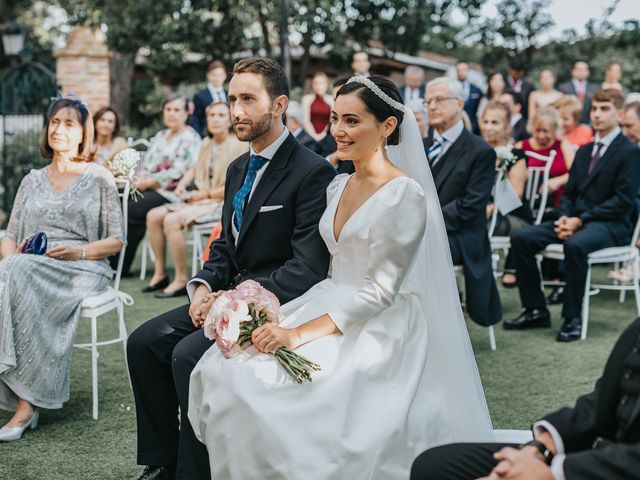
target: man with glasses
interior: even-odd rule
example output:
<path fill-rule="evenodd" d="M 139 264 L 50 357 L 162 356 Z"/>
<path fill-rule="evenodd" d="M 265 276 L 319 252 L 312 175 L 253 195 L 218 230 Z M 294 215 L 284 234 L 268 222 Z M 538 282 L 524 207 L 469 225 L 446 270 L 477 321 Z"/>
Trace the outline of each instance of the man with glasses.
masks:
<path fill-rule="evenodd" d="M 490 145 L 464 128 L 462 117 L 464 98 L 461 84 L 453 79 L 442 77 L 431 81 L 426 85 L 425 103 L 429 117 L 430 131 L 424 142 L 442 209 L 454 265 L 461 265 L 464 270 L 467 310 L 473 321 L 484 326 L 492 325 L 501 320 L 501 305 L 492 270 L 490 245 L 487 230 L 486 209 L 494 182 L 496 154 Z"/>

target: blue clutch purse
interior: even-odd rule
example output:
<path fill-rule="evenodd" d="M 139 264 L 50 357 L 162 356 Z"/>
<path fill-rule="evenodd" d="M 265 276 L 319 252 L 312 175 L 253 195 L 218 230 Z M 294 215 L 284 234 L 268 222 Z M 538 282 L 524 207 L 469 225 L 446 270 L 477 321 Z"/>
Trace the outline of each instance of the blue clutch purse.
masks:
<path fill-rule="evenodd" d="M 38 255 L 42 255 L 46 252 L 47 248 L 47 235 L 43 232 L 39 232 L 28 238 L 22 250 L 22 253 L 33 254 Z"/>

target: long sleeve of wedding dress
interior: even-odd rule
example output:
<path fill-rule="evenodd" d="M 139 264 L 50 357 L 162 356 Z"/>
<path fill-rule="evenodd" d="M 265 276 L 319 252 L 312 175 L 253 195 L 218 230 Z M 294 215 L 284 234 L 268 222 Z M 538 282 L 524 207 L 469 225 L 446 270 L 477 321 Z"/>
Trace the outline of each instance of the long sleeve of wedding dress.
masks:
<path fill-rule="evenodd" d="M 424 194 L 417 183 L 396 178 L 390 181 L 398 184 L 382 187 L 386 189 L 384 202 L 376 202 L 377 211 L 365 213 L 374 218 L 368 230 L 368 264 L 355 293 L 346 297 L 336 299 L 336 303 L 331 306 L 328 314 L 343 333 L 352 326 L 363 322 L 389 307 L 400 290 L 402 282 L 415 256 L 416 251 L 425 229 L 426 209 Z M 334 257 L 334 269 L 339 267 L 339 260 Z"/>

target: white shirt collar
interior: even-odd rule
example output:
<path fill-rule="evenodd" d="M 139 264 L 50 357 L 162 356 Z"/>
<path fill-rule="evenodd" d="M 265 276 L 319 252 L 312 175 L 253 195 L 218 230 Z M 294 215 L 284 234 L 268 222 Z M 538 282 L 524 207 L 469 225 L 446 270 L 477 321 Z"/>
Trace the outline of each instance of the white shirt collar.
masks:
<path fill-rule="evenodd" d="M 576 90 L 581 89 L 585 89 L 587 84 L 587 80 L 582 80 L 572 79 L 572 81 Z"/>
<path fill-rule="evenodd" d="M 594 139 L 594 145 L 598 143 L 602 143 L 604 147 L 608 147 L 613 141 L 621 132 L 621 130 L 619 126 L 617 126 L 614 130 L 601 139 L 599 136 L 600 135 L 596 133 Z"/>
<path fill-rule="evenodd" d="M 273 158 L 277 151 L 284 142 L 288 136 L 290 132 L 287 128 L 283 128 L 283 131 L 279 137 L 271 144 L 258 153 L 254 149 L 253 145 L 251 143 L 250 152 L 251 155 L 259 155 L 269 161 Z"/>
<path fill-rule="evenodd" d="M 522 114 L 520 113 L 518 113 L 511 117 L 511 119 L 510 123 L 512 127 L 522 118 Z"/>
<path fill-rule="evenodd" d="M 462 120 L 460 120 L 450 128 L 441 134 L 436 130 L 434 130 L 434 138 L 441 143 L 448 142 L 446 143 L 453 144 L 462 133 L 464 129 L 464 124 Z"/>

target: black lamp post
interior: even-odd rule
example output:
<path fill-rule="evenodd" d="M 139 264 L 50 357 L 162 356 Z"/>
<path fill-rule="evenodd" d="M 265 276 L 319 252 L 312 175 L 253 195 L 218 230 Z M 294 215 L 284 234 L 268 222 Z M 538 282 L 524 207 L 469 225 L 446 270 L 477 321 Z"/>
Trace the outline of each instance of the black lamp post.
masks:
<path fill-rule="evenodd" d="M 12 20 L 2 25 L 0 29 L 2 37 L 3 50 L 6 56 L 11 57 L 18 57 L 24 48 L 25 38 L 25 30 L 16 20 Z"/>

